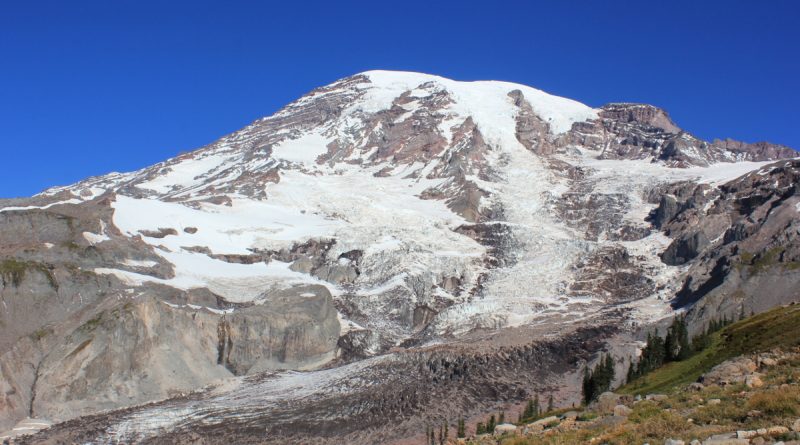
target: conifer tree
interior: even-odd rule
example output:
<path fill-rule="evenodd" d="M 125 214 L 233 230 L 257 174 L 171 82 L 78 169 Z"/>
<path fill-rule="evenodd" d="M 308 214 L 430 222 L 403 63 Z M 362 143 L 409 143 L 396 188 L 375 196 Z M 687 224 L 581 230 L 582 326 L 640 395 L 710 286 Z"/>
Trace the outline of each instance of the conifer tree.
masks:
<path fill-rule="evenodd" d="M 476 425 L 476 435 L 486 434 L 486 428 L 482 422 L 478 422 Z"/>
<path fill-rule="evenodd" d="M 555 408 L 554 407 L 554 399 L 551 393 L 548 398 L 548 404 L 547 411 L 549 412 L 553 412 Z"/>
<path fill-rule="evenodd" d="M 614 358 L 609 354 L 601 357 L 599 362 L 592 371 L 585 369 L 584 377 L 582 386 L 584 403 L 588 404 L 595 400 L 599 395 L 611 389 L 611 385 L 614 379 Z"/>
<path fill-rule="evenodd" d="M 592 375 L 587 365 L 584 369 L 584 374 L 582 382 L 582 387 L 583 401 L 586 406 L 593 400 Z"/>
<path fill-rule="evenodd" d="M 632 357 L 630 360 L 628 370 L 626 376 L 626 383 L 629 383 L 634 380 L 636 376 L 635 363 Z"/>
<path fill-rule="evenodd" d="M 458 422 L 457 433 L 457 438 L 466 438 L 465 422 L 463 418 L 459 418 Z"/>
<path fill-rule="evenodd" d="M 540 407 L 540 403 L 538 393 L 537 393 L 534 398 L 533 405 L 533 417 L 539 417 L 541 413 Z"/>
<path fill-rule="evenodd" d="M 684 360 L 690 357 L 692 352 L 689 340 L 689 334 L 685 316 L 682 316 L 680 319 L 678 335 L 678 340 L 679 352 L 677 358 L 679 360 Z"/>
<path fill-rule="evenodd" d="M 522 413 L 521 414 L 521 420 L 524 420 L 532 418 L 534 414 L 533 413 L 533 400 L 529 399 Z"/>
<path fill-rule="evenodd" d="M 493 433 L 495 429 L 496 425 L 496 419 L 494 414 L 492 414 L 489 419 L 486 427 L 487 433 Z"/>

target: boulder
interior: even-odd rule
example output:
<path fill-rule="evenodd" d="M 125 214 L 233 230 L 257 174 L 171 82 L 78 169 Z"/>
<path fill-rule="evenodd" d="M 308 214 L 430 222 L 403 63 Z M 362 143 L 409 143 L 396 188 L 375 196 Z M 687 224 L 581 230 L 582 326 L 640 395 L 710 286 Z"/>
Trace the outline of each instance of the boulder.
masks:
<path fill-rule="evenodd" d="M 704 385 L 717 384 L 722 386 L 737 383 L 745 383 L 747 377 L 755 372 L 757 368 L 755 361 L 746 357 L 740 357 L 735 359 L 729 360 L 718 365 L 713 368 L 707 373 L 702 376 L 700 380 Z"/>
<path fill-rule="evenodd" d="M 494 436 L 499 436 L 505 434 L 515 434 L 517 429 L 516 425 L 505 423 L 496 426 L 494 432 Z"/>
<path fill-rule="evenodd" d="M 702 383 L 696 382 L 689 385 L 688 389 L 692 391 L 701 391 L 706 387 Z"/>
<path fill-rule="evenodd" d="M 796 432 L 800 432 L 800 418 L 797 418 L 792 424 L 791 429 Z"/>
<path fill-rule="evenodd" d="M 764 357 L 760 359 L 760 365 L 763 366 L 769 367 L 777 365 L 777 360 L 774 359 L 769 357 Z"/>
<path fill-rule="evenodd" d="M 530 426 L 537 427 L 541 427 L 543 428 L 548 425 L 552 423 L 558 423 L 559 421 L 558 417 L 554 416 L 550 416 L 543 418 L 536 421 L 530 424 Z"/>
<path fill-rule="evenodd" d="M 707 405 L 717 405 L 721 404 L 721 400 L 719 399 L 710 399 L 707 401 Z"/>
<path fill-rule="evenodd" d="M 611 413 L 614 409 L 614 407 L 618 405 L 620 400 L 620 396 L 612 392 L 605 392 L 600 394 L 597 399 L 594 403 L 594 409 L 599 412 L 604 413 Z"/>
<path fill-rule="evenodd" d="M 751 439 L 757 436 L 759 434 L 754 430 L 741 430 L 736 432 L 736 437 L 740 439 Z"/>
<path fill-rule="evenodd" d="M 767 429 L 767 434 L 772 435 L 779 435 L 789 433 L 790 429 L 784 426 L 773 426 L 768 428 Z"/>
<path fill-rule="evenodd" d="M 648 400 L 658 402 L 663 401 L 668 399 L 668 396 L 663 394 L 649 394 L 645 396 L 646 400 Z"/>
<path fill-rule="evenodd" d="M 749 445 L 750 443 L 749 439 L 727 438 L 716 438 L 712 437 L 702 442 L 703 445 Z"/>
<path fill-rule="evenodd" d="M 752 374 L 745 377 L 745 385 L 749 388 L 758 388 L 763 386 L 764 384 L 763 382 L 758 375 Z"/>
<path fill-rule="evenodd" d="M 619 404 L 621 405 L 616 405 L 613 410 L 615 416 L 619 416 L 626 417 L 630 415 L 632 411 L 632 409 L 624 405 Z"/>
<path fill-rule="evenodd" d="M 684 445 L 685 443 L 684 441 L 675 439 L 667 439 L 666 441 L 665 439 L 664 445 Z"/>
<path fill-rule="evenodd" d="M 579 414 L 577 411 L 569 411 L 561 415 L 561 419 L 564 420 L 569 420 L 573 421 L 576 420 Z"/>

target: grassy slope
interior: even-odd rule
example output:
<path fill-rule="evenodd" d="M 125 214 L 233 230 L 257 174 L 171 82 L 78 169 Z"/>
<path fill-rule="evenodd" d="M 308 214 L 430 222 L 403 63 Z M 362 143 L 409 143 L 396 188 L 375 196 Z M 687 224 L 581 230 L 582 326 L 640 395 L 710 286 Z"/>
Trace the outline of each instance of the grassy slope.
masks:
<path fill-rule="evenodd" d="M 499 441 L 503 445 L 560 445 L 586 443 L 602 443 L 614 445 L 650 443 L 663 445 L 665 437 L 680 438 L 687 442 L 695 438 L 704 438 L 714 434 L 745 429 L 764 428 L 775 425 L 788 425 L 800 415 L 800 406 L 796 403 L 800 398 L 800 361 L 795 358 L 772 368 L 763 378 L 766 384 L 763 388 L 750 390 L 743 385 L 733 385 L 723 388 L 713 385 L 697 393 L 680 390 L 719 363 L 740 355 L 780 348 L 786 350 L 800 345 L 800 304 L 786 307 L 780 307 L 733 324 L 716 333 L 710 346 L 700 353 L 682 362 L 671 363 L 615 391 L 630 394 L 664 393 L 669 395 L 668 400 L 661 402 L 643 401 L 632 405 L 633 411 L 626 422 L 616 426 L 600 424 L 585 426 L 574 430 L 558 431 L 538 436 L 509 438 Z M 706 404 L 709 398 L 720 398 L 722 403 L 716 405 Z M 748 413 L 752 410 L 761 410 L 763 415 L 751 418 Z M 747 397 L 742 397 L 743 391 L 751 391 Z"/>
<path fill-rule="evenodd" d="M 784 307 L 779 307 L 730 325 L 713 335 L 711 345 L 696 355 L 684 361 L 670 363 L 616 390 L 617 393 L 629 394 L 666 393 L 695 381 L 712 367 L 726 360 L 744 354 L 767 350 L 777 347 L 788 347 L 800 345 L 800 304 Z"/>

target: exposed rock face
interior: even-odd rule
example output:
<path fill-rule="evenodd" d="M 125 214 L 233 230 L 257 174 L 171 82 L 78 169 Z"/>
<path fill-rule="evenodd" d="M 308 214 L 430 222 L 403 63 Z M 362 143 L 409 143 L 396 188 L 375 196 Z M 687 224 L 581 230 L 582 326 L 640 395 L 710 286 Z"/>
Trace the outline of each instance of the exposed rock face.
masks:
<path fill-rule="evenodd" d="M 611 330 L 562 331 L 556 339 L 531 342 L 521 337 L 533 335 L 535 331 L 520 331 L 518 339 L 499 349 L 476 337 L 454 348 L 428 348 L 375 358 L 304 376 L 263 374 L 249 379 L 249 384 L 224 392 L 210 390 L 142 407 L 101 414 L 60 424 L 48 430 L 48 440 L 59 442 L 100 440 L 125 434 L 126 439 L 144 443 L 192 443 L 202 437 L 203 443 L 262 443 L 273 444 L 314 442 L 324 444 L 349 443 L 377 443 L 416 436 L 420 424 L 451 417 L 454 411 L 465 414 L 476 413 L 475 404 L 485 399 L 506 400 L 527 397 L 529 381 L 536 380 L 542 389 L 558 374 L 573 369 L 575 364 L 589 357 Z M 384 428 L 386 416 L 405 419 L 394 428 Z M 303 398 L 312 398 L 314 403 L 302 403 Z M 175 416 L 166 413 L 188 413 Z"/>
<path fill-rule="evenodd" d="M 599 116 L 624 123 L 634 123 L 639 125 L 651 127 L 659 129 L 667 133 L 678 133 L 681 131 L 664 110 L 650 105 L 642 104 L 618 103 L 614 103 L 603 106 Z"/>
<path fill-rule="evenodd" d="M 264 304 L 242 308 L 229 314 L 222 310 L 216 312 L 193 305 L 178 305 L 149 298 L 132 303 L 118 304 L 101 310 L 49 349 L 45 357 L 40 353 L 31 353 L 33 362 L 16 371 L 12 366 L 21 354 L 13 349 L 3 356 L 3 373 L 15 387 L 35 391 L 16 403 L 24 403 L 30 412 L 48 419 L 61 420 L 106 409 L 142 403 L 188 392 L 220 379 L 242 374 L 275 369 L 297 369 L 316 366 L 332 358 L 339 335 L 339 324 L 330 294 L 323 286 L 315 286 L 283 291 L 269 296 Z M 17 346 L 32 348 L 37 349 L 29 342 Z M 26 366 L 32 367 L 32 376 Z"/>
<path fill-rule="evenodd" d="M 642 270 L 642 258 L 635 262 L 625 248 L 619 245 L 615 245 L 599 249 L 591 254 L 584 262 L 575 265 L 580 271 L 569 290 L 572 295 L 579 296 L 590 296 L 596 298 L 602 298 L 608 302 L 622 303 L 639 299 L 643 295 L 649 295 L 655 292 L 653 279 L 648 278 L 646 271 Z"/>
<path fill-rule="evenodd" d="M 217 328 L 217 361 L 237 375 L 250 374 L 260 371 L 278 369 L 301 369 L 323 363 L 333 357 L 340 332 L 340 326 L 330 293 L 324 286 L 304 286 L 274 293 L 268 296 L 264 303 L 239 310 L 218 319 Z"/>
<path fill-rule="evenodd" d="M 534 111 L 530 103 L 525 100 L 523 93 L 519 90 L 514 90 L 508 94 L 514 101 L 514 105 L 520 108 L 516 118 L 516 136 L 520 143 L 524 145 L 527 149 L 541 155 L 552 154 L 555 148 L 549 138 L 551 133 L 549 125 L 540 118 Z"/>
<path fill-rule="evenodd" d="M 60 420 L 120 406 L 137 404 L 190 391 L 212 381 L 230 376 L 229 372 L 216 363 L 215 348 L 217 341 L 215 316 L 200 311 L 194 314 L 174 309 L 152 298 L 136 304 L 128 304 L 103 311 L 87 321 L 66 337 L 65 341 L 51 349 L 38 367 L 36 393 L 31 411 L 41 417 Z"/>
<path fill-rule="evenodd" d="M 758 161 L 797 157 L 796 152 L 788 147 L 762 142 L 751 144 L 731 140 L 722 141 L 716 140 L 710 143 L 701 140 L 683 131 L 674 124 L 665 111 L 651 105 L 623 103 L 606 105 L 601 108 L 598 119 L 576 124 L 571 131 L 558 140 L 558 146 L 581 145 L 599 152 L 602 159 L 653 159 L 674 167 L 705 166 L 719 162 Z"/>
<path fill-rule="evenodd" d="M 673 265 L 682 265 L 695 258 L 710 244 L 708 239 L 703 231 L 697 231 L 697 232 L 685 234 L 674 240 L 662 255 L 662 259 L 666 264 Z"/>
<path fill-rule="evenodd" d="M 0 429 L 30 415 L 59 421 L 119 407 L 123 410 L 81 419 L 51 429 L 53 441 L 191 441 L 210 434 L 227 442 L 378 443 L 415 432 L 429 419 L 481 413 L 500 400 L 520 400 L 545 387 L 564 400 L 574 400 L 579 368 L 604 349 L 631 356 L 628 327 L 645 325 L 671 313 L 668 301 L 693 307 L 689 315 L 699 320 L 744 304 L 756 311 L 796 297 L 797 161 L 780 163 L 719 186 L 755 167 L 736 163 L 796 156 L 787 148 L 764 143 L 704 142 L 680 130 L 663 110 L 648 105 L 612 104 L 596 109 L 520 85 L 498 82 L 461 82 L 413 73 L 367 72 L 313 91 L 274 114 L 200 149 L 135 172 L 96 177 L 26 199 L 0 201 L 0 390 Z M 226 378 L 217 389 L 184 394 Z M 753 292 L 768 280 L 774 285 L 768 292 Z M 124 408 L 167 398 L 152 407 Z"/>
<path fill-rule="evenodd" d="M 695 304 L 690 312 L 690 319 L 700 327 L 714 317 L 725 315 L 730 318 L 744 310 L 748 313 L 762 311 L 779 304 L 798 300 L 797 284 L 800 279 L 800 221 L 798 217 L 800 161 L 794 160 L 770 164 L 715 189 L 699 186 L 681 202 L 663 201 L 654 213 L 658 215 L 674 214 L 661 227 L 677 238 L 662 256 L 665 262 L 686 263 L 687 257 L 698 257 L 691 266 L 675 301 L 676 306 Z M 677 213 L 673 210 L 676 206 L 680 209 Z"/>

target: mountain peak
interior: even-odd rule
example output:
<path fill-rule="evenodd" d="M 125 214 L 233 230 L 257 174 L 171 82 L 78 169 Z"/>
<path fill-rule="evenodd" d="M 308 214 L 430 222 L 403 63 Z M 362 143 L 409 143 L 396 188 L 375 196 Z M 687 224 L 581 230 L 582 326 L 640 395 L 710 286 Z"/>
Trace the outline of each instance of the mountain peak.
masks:
<path fill-rule="evenodd" d="M 325 430 L 336 431 L 342 405 L 362 407 L 384 426 L 387 411 L 401 421 L 420 394 L 449 408 L 465 401 L 447 402 L 436 381 L 480 389 L 470 396 L 476 410 L 497 405 L 485 396 L 486 375 L 529 393 L 543 380 L 553 389 L 567 372 L 578 373 L 582 362 L 573 359 L 603 349 L 602 337 L 673 314 L 669 301 L 682 286 L 683 264 L 700 264 L 682 291 L 687 302 L 698 299 L 739 245 L 748 252 L 773 252 L 773 239 L 796 244 L 798 199 L 785 191 L 798 182 L 798 163 L 784 162 L 765 167 L 761 161 L 794 156 L 794 152 L 767 144 L 707 143 L 677 129 L 662 109 L 642 104 L 611 104 L 597 109 L 520 84 L 494 81 L 461 82 L 421 73 L 370 71 L 316 89 L 271 115 L 201 148 L 135 172 L 96 177 L 25 200 L 0 203 L 1 290 L 8 308 L 0 312 L 0 324 L 12 335 L 0 336 L 1 372 L 11 370 L 9 402 L 0 407 L 0 428 L 34 413 L 55 421 L 165 398 L 226 378 L 239 379 L 203 395 L 202 419 L 218 419 L 226 425 L 255 418 L 260 441 L 265 431 L 282 444 L 287 425 L 308 424 L 310 411 Z M 196 421 L 198 404 L 160 415 L 110 420 L 98 441 L 140 442 Z M 756 274 L 731 266 L 731 284 Z M 332 443 L 382 443 L 366 436 L 354 441 L 336 437 Z M 764 282 L 756 278 L 746 295 L 759 295 Z M 796 289 L 796 279 L 787 279 L 774 289 Z M 739 184 L 716 186 L 751 171 Z M 152 409 L 190 401 L 182 396 Z M 144 357 L 145 364 L 131 365 L 130 357 Z M 280 372 L 321 368 L 307 373 Z"/>

